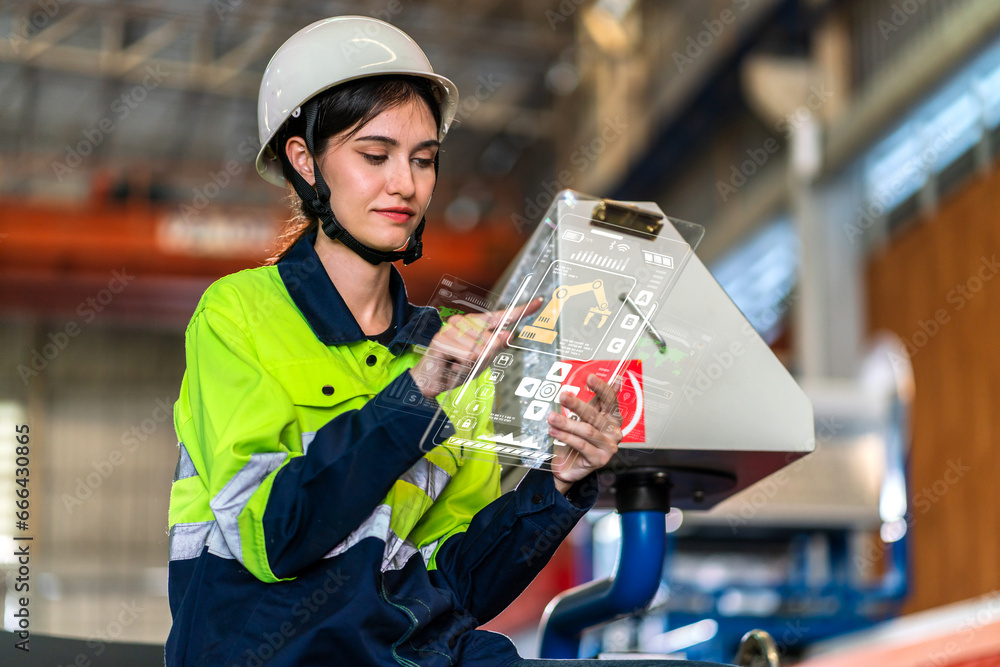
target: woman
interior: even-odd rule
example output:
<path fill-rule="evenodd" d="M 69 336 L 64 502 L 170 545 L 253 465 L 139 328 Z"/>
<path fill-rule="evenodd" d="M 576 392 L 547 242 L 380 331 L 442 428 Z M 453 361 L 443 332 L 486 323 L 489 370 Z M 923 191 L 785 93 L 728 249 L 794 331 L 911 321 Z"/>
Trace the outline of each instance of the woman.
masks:
<path fill-rule="evenodd" d="M 256 166 L 266 180 L 295 188 L 304 224 L 294 231 L 273 264 L 228 276 L 213 284 L 203 296 L 186 331 L 187 366 L 174 416 L 181 447 L 170 503 L 170 597 L 173 625 L 166 647 L 167 665 L 510 665 L 521 660 L 507 637 L 475 629 L 504 609 L 544 566 L 560 541 L 596 498 L 595 470 L 611 459 L 622 436 L 610 413 L 617 405 L 615 390 L 593 376 L 589 380 L 599 399 L 591 406 L 569 395 L 562 402 L 582 419 L 551 418 L 551 433 L 577 455 L 560 458 L 553 472 L 531 470 L 516 490 L 500 497 L 497 462 L 464 459 L 446 446 L 422 452 L 420 438 L 432 425 L 434 401 L 456 383 L 445 367 L 468 364 L 483 352 L 488 337 L 473 334 L 502 326 L 500 314 L 451 318 L 443 328 L 435 310 L 411 306 L 393 261 L 419 259 L 425 212 L 435 186 L 439 146 L 456 111 L 457 93 L 452 83 L 434 73 L 420 49 L 401 31 L 374 19 L 343 17 L 317 22 L 291 37 L 272 58 L 262 82 L 259 115 L 262 149 Z M 418 393 L 426 399 L 407 411 L 392 408 L 390 398 Z M 426 356 L 416 353 L 413 343 L 428 345 Z"/>

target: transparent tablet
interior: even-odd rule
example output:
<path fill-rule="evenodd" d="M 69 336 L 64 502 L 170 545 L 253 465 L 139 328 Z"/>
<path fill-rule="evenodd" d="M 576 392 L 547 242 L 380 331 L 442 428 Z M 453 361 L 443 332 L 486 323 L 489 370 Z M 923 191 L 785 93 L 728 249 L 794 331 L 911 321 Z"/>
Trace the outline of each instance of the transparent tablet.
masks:
<path fill-rule="evenodd" d="M 626 442 L 645 442 L 644 415 L 656 398 L 656 382 L 643 381 L 643 356 L 660 366 L 664 361 L 676 365 L 678 381 L 697 365 L 696 354 L 679 354 L 668 340 L 679 338 L 680 326 L 671 331 L 657 331 L 652 322 L 704 231 L 700 226 L 667 218 L 654 204 L 607 201 L 571 191 L 560 192 L 537 228 L 494 292 L 487 292 L 449 276 L 441 281 L 432 304 L 445 315 L 503 311 L 504 327 L 492 332 L 469 331 L 470 347 L 480 335 L 506 347 L 477 357 L 471 368 L 455 370 L 463 374 L 454 388 L 439 395 L 437 401 L 449 420 L 436 422 L 422 437 L 422 447 L 428 451 L 442 442 L 462 457 L 498 458 L 502 463 L 545 468 L 575 453 L 550 435 L 546 415 L 557 410 L 574 420 L 577 416 L 559 404 L 559 395 L 569 391 L 587 402 L 594 397 L 585 380 L 591 372 L 610 382 L 621 375 L 623 383 L 618 397 Z M 678 387 L 659 387 L 659 395 L 674 404 Z M 695 347 L 703 334 L 688 326 L 683 337 Z M 539 297 L 542 303 L 531 313 L 521 314 L 523 305 Z"/>

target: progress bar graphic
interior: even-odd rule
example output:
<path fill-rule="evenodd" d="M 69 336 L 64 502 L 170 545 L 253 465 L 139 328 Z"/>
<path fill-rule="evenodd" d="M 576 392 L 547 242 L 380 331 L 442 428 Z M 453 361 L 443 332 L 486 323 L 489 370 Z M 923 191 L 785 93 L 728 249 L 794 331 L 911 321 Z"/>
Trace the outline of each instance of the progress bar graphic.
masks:
<path fill-rule="evenodd" d="M 616 260 L 593 251 L 578 251 L 571 256 L 570 259 L 602 268 L 620 271 L 624 270 L 630 258 Z"/>

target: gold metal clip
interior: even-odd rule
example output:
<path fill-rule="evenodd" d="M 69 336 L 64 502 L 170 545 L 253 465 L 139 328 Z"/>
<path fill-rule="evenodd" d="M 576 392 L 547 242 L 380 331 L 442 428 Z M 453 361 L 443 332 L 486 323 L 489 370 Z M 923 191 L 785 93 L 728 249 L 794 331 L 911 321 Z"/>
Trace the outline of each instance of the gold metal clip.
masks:
<path fill-rule="evenodd" d="M 649 239 L 656 238 L 663 226 L 663 216 L 659 214 L 650 212 L 628 204 L 602 199 L 595 208 L 592 217 L 592 224 L 628 233 Z"/>

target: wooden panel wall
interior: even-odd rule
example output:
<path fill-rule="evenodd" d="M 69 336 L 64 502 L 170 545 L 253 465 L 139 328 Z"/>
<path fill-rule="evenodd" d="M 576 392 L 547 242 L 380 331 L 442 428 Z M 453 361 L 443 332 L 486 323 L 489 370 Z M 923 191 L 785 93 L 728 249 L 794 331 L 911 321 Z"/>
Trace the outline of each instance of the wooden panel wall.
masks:
<path fill-rule="evenodd" d="M 944 201 L 937 213 L 903 231 L 872 256 L 868 268 L 869 321 L 872 330 L 889 329 L 905 339 L 911 352 L 916 385 L 911 462 L 910 508 L 912 513 L 913 591 L 906 610 L 921 610 L 1000 589 L 1000 170 L 996 164 L 991 172 L 978 178 Z"/>

